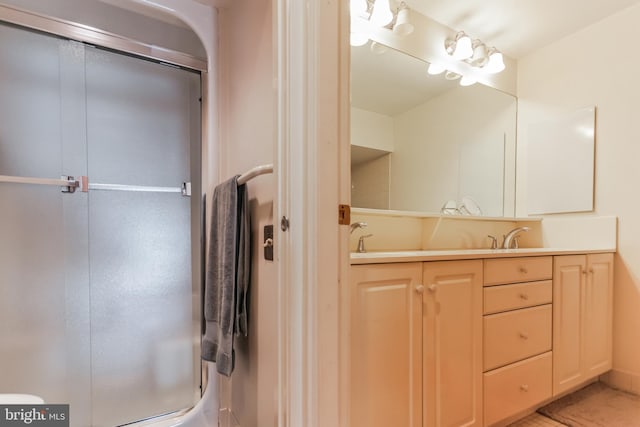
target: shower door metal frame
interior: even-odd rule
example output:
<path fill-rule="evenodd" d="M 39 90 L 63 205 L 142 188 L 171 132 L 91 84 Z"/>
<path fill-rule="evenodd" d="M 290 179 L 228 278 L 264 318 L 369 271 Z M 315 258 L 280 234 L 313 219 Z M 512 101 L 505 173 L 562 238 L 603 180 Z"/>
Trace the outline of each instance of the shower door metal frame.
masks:
<path fill-rule="evenodd" d="M 204 279 L 205 249 L 207 245 L 206 232 L 206 221 L 204 216 L 205 196 L 203 183 L 206 171 L 203 162 L 206 154 L 205 143 L 208 133 L 206 123 L 209 105 L 208 100 L 208 64 L 206 59 L 198 58 L 188 54 L 134 40 L 89 26 L 41 14 L 18 8 L 0 4 L 0 22 L 15 26 L 81 42 L 145 60 L 150 60 L 169 66 L 176 66 L 199 74 L 201 103 L 200 116 L 200 135 L 198 146 L 190 149 L 191 169 L 201 178 L 199 183 L 182 183 L 182 187 L 144 187 L 113 184 L 89 184 L 86 177 L 63 176 L 59 179 L 20 177 L 0 175 L 0 182 L 10 182 L 26 184 L 60 186 L 62 192 L 72 193 L 77 189 L 83 191 L 92 190 L 181 192 L 183 196 L 193 196 L 192 206 L 198 206 L 191 218 L 192 242 L 192 263 L 200 266 L 200 270 L 192 269 L 192 281 L 194 293 L 193 303 L 194 311 L 194 334 L 201 338 L 202 324 L 202 294 Z M 145 420 L 136 420 L 131 423 L 144 423 L 150 419 L 162 421 L 181 417 L 190 411 L 192 407 L 165 414 L 160 414 Z M 201 363 L 200 376 L 200 390 L 194 390 L 198 397 L 202 396 L 209 385 L 209 375 L 207 363 Z M 193 233 L 194 229 L 200 230 L 197 236 Z M 192 194 L 192 188 L 197 191 Z"/>
<path fill-rule="evenodd" d="M 18 8 L 0 5 L 0 21 L 74 40 L 145 58 L 159 61 L 165 63 L 182 67 L 196 71 L 207 72 L 207 61 L 188 54 L 130 39 L 89 26 L 39 14 Z"/>

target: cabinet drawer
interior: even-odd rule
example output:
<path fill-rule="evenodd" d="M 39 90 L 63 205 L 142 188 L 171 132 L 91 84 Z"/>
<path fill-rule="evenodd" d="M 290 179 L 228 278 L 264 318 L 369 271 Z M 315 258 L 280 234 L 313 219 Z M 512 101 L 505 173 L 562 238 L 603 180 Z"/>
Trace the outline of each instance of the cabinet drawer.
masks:
<path fill-rule="evenodd" d="M 544 257 L 526 257 L 495 259 L 488 259 L 484 260 L 484 286 L 503 284 L 544 280 L 552 278 L 552 256 L 546 256 Z"/>
<path fill-rule="evenodd" d="M 487 426 L 532 407 L 551 397 L 552 393 L 552 352 L 543 354 L 484 374 L 484 425 Z"/>
<path fill-rule="evenodd" d="M 552 308 L 551 304 L 528 308 L 497 314 L 484 316 L 484 372 L 493 369 L 551 350 L 552 346 Z"/>
<path fill-rule="evenodd" d="M 523 283 L 509 285 L 493 286 L 484 288 L 484 314 L 489 314 L 550 303 L 552 302 L 552 280 Z"/>

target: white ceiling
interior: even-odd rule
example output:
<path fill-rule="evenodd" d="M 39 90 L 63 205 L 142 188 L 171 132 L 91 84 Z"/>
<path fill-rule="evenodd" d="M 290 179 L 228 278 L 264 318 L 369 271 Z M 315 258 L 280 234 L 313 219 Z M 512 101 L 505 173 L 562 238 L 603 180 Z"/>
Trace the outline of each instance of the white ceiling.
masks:
<path fill-rule="evenodd" d="M 404 0 L 410 8 L 455 30 L 463 30 L 471 36 L 482 40 L 489 45 L 493 45 L 511 58 L 521 58 L 535 50 L 573 33 L 617 12 L 640 2 L 640 0 Z"/>
<path fill-rule="evenodd" d="M 640 2 L 640 0 L 404 0 L 410 8 L 455 30 L 463 30 L 475 38 L 479 38 L 489 45 L 493 45 L 512 58 L 520 58 L 543 46 L 577 31 L 615 13 Z M 116 6 L 132 9 L 139 13 L 153 14 L 156 19 L 161 19 L 176 25 L 184 25 L 178 20 L 161 11 L 138 5 L 128 0 L 100 0 Z M 195 0 L 201 3 L 217 7 L 229 6 L 230 0 Z"/>
<path fill-rule="evenodd" d="M 168 12 L 158 8 L 128 0 L 98 0 L 104 3 L 142 15 L 176 26 L 185 28 L 189 28 L 183 21 Z"/>

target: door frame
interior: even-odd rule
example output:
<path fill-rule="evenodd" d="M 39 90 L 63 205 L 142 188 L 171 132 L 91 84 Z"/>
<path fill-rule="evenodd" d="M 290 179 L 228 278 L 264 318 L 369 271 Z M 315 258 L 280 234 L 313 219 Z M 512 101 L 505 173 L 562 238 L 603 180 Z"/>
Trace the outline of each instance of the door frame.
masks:
<path fill-rule="evenodd" d="M 348 2 L 302 2 L 298 0 L 274 0 L 274 29 L 276 38 L 277 122 L 276 158 L 277 162 L 277 192 L 276 223 L 283 217 L 289 220 L 289 229 L 278 231 L 279 352 L 279 427 L 348 426 L 348 341 L 347 306 L 349 260 L 348 227 L 338 225 L 338 205 L 350 203 L 349 102 L 349 85 Z"/>

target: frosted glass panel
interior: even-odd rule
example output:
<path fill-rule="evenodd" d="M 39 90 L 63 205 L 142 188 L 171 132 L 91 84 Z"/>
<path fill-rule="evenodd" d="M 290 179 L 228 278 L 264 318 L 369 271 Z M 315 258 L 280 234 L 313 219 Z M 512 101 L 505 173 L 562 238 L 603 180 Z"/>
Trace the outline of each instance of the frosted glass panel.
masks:
<path fill-rule="evenodd" d="M 61 144 L 59 68 L 58 44 L 59 40 L 28 32 L 0 24 L 0 175 L 10 175 L 58 178 L 61 174 Z"/>
<path fill-rule="evenodd" d="M 0 198 L 2 205 L 0 212 L 0 321 L 0 355 L 1 367 L 0 393 L 14 392 L 36 394 L 51 402 L 66 402 L 66 376 L 65 313 L 65 284 L 62 219 L 62 203 L 59 188 L 29 187 L 12 184 L 0 184 Z"/>
<path fill-rule="evenodd" d="M 115 425 L 189 407 L 194 403 L 193 348 L 194 342 L 190 339 L 193 321 L 189 225 L 189 199 L 179 195 L 126 192 L 103 192 L 95 191 L 90 193 L 90 226 L 92 373 L 94 410 L 93 425 Z"/>
<path fill-rule="evenodd" d="M 62 196 L 58 187 L 42 187 L 0 183 L 0 338 L 0 392 L 17 392 L 38 394 L 50 401 L 66 401 L 65 289 L 63 215 Z M 61 170 L 59 64 L 57 40 L 0 25 L 0 175 L 12 175 L 59 178 Z"/>
<path fill-rule="evenodd" d="M 173 68 L 96 49 L 88 49 L 86 69 L 88 110 L 87 123 L 89 146 L 90 170 L 92 181 L 98 183 L 122 183 L 157 186 L 178 186 L 189 177 L 190 105 L 190 84 L 199 79 L 197 75 Z"/>
<path fill-rule="evenodd" d="M 91 282 L 93 425 L 113 425 L 181 409 L 193 405 L 199 378 L 193 326 L 194 312 L 192 299 L 190 206 L 191 200 L 175 194 L 91 191 L 89 201 Z M 197 75 L 173 68 L 96 49 L 86 49 L 88 173 L 92 183 L 177 187 L 191 179 L 189 167 L 192 114 L 199 95 L 195 92 L 199 79 Z"/>

